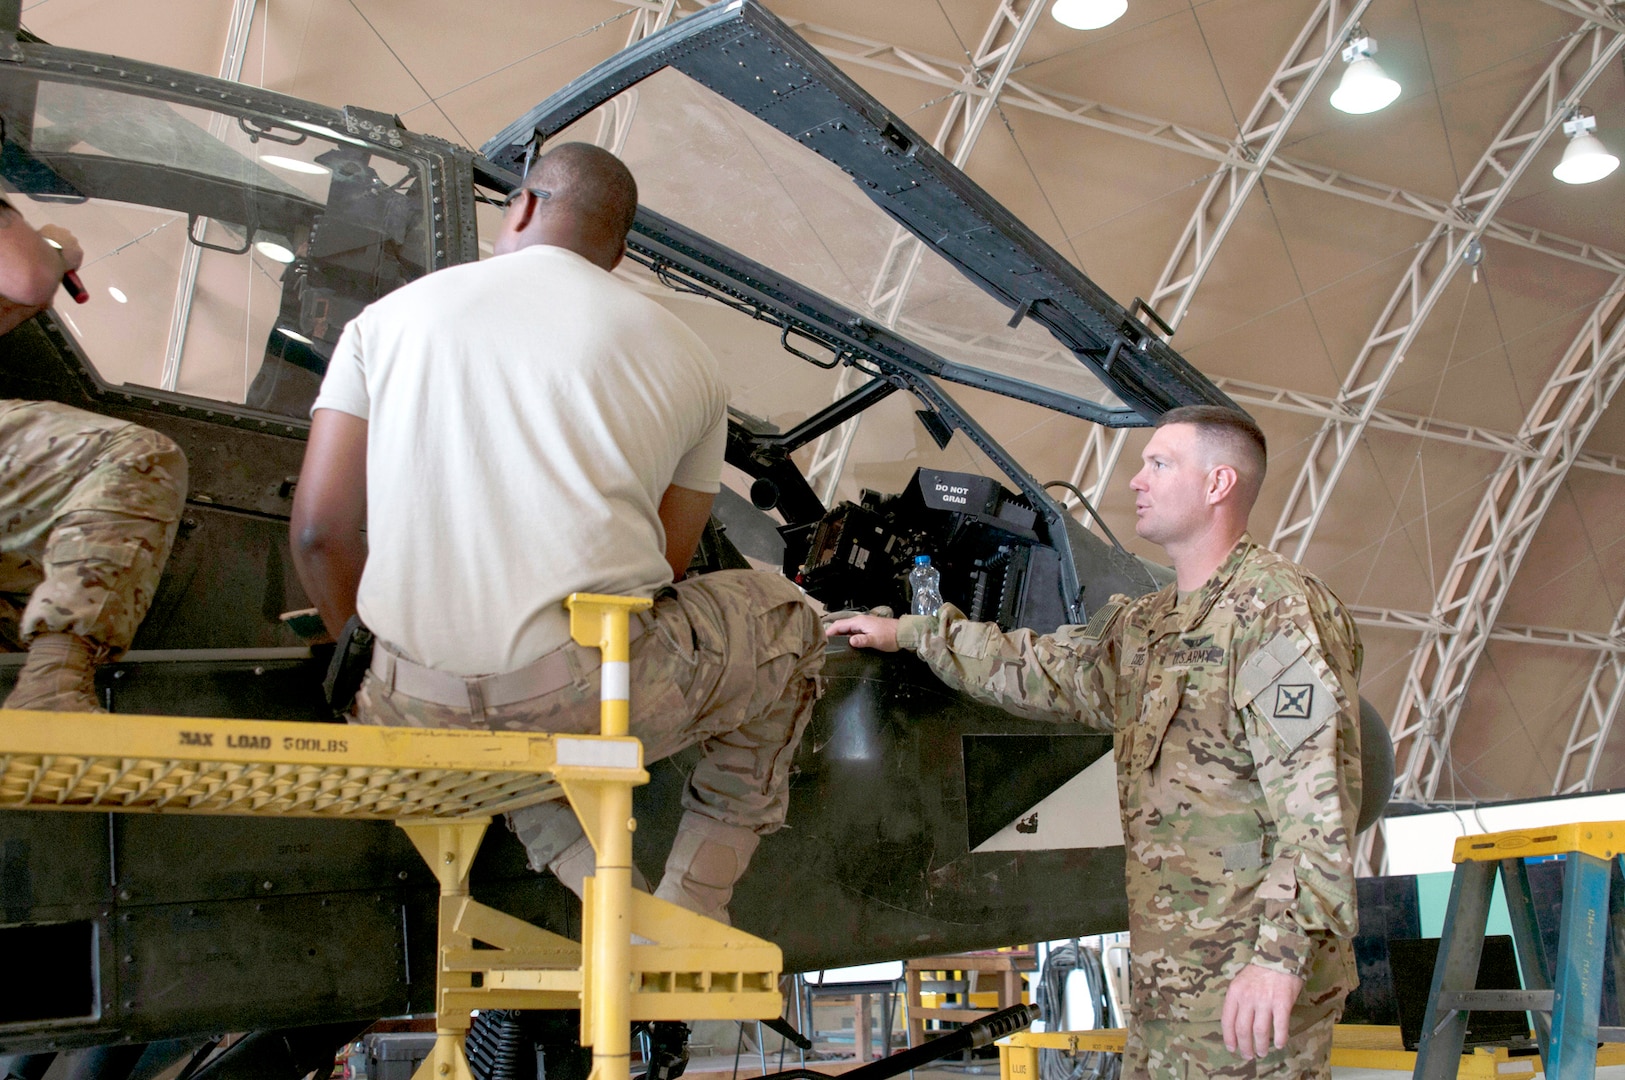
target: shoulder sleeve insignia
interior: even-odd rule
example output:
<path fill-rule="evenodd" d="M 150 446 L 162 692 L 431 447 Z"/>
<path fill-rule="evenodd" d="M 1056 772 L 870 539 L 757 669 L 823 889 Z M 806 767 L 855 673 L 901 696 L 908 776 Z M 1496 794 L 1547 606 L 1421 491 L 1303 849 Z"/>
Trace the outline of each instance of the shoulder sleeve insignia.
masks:
<path fill-rule="evenodd" d="M 1234 703 L 1237 708 L 1252 707 L 1269 725 L 1290 753 L 1334 716 L 1339 708 L 1335 689 L 1326 684 L 1306 655 L 1312 646 L 1306 636 L 1288 629 L 1278 634 L 1257 651 L 1236 673 Z"/>
<path fill-rule="evenodd" d="M 1100 641 L 1117 616 L 1126 607 L 1122 602 L 1112 601 L 1097 609 L 1089 619 L 1080 636 L 1087 641 Z"/>

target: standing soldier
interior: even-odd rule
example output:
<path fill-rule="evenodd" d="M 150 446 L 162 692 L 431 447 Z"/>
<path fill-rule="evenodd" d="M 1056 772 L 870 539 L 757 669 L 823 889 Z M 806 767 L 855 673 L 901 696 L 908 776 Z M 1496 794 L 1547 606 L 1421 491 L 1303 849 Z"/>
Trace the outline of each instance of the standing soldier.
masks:
<path fill-rule="evenodd" d="M 1250 419 L 1235 410 L 1195 405 L 1162 415 L 1135 480 L 1137 534 L 1164 547 L 1177 573 L 1176 584 L 1134 600 L 1116 596 L 1085 624 L 1042 636 L 969 621 L 949 603 L 934 618 L 857 616 L 830 626 L 857 647 L 914 649 L 945 682 L 1024 717 L 1085 723 L 1113 731 L 1126 851 L 1132 958 L 1132 1007 L 1125 1053 L 1125 1077 L 1328 1077 L 1332 1030 L 1356 978 L 1351 941 L 1356 929 L 1353 846 L 1361 782 L 1357 685 L 1363 653 L 1352 619 L 1329 589 L 1306 570 L 1253 542 L 1245 528 L 1265 472 L 1265 437 Z"/>
<path fill-rule="evenodd" d="M 187 461 L 171 439 L 141 426 L 51 402 L 0 400 L 0 646 L 29 655 L 4 708 L 102 713 L 94 691 L 94 666 L 126 651 L 151 602 L 176 533 L 187 482 Z M 77 269 L 84 255 L 68 231 L 49 225 L 36 232 L 9 203 L 0 198 L 0 334 L 7 333 L 49 305 L 65 275 Z"/>

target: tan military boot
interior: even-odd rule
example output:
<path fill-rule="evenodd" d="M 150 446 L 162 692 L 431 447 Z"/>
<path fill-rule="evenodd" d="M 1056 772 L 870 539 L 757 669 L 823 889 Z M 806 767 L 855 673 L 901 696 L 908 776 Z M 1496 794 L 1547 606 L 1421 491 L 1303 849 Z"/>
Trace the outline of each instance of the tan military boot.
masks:
<path fill-rule="evenodd" d="M 751 829 L 727 824 L 689 811 L 684 814 L 655 896 L 725 924 L 731 925 L 727 906 L 731 899 L 734 886 L 745 871 L 759 843 L 759 838 Z"/>
<path fill-rule="evenodd" d="M 525 848 L 528 866 L 536 872 L 551 871 L 577 898 L 583 898 L 584 879 L 595 871 L 595 854 L 571 807 L 561 800 L 551 800 L 509 812 L 506 816 L 510 828 Z M 650 891 L 647 881 L 634 865 L 631 874 L 633 888 L 646 893 Z"/>
<path fill-rule="evenodd" d="M 595 872 L 596 864 L 594 851 L 586 837 L 582 835 L 557 856 L 547 862 L 548 869 L 578 898 L 584 899 L 584 879 Z M 648 881 L 634 865 L 631 869 L 631 883 L 634 890 L 649 893 Z"/>
<path fill-rule="evenodd" d="M 94 683 L 96 647 L 86 639 L 67 633 L 40 633 L 30 641 L 27 659 L 20 672 L 15 686 L 4 702 L 4 708 L 72 712 L 102 713 L 107 711 L 98 703 Z"/>

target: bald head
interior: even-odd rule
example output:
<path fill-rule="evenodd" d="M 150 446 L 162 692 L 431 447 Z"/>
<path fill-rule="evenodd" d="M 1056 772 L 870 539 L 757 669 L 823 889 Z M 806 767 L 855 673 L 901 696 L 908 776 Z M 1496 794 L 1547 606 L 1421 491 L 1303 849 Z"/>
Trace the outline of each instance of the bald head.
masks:
<path fill-rule="evenodd" d="M 1174 424 L 1188 424 L 1196 429 L 1201 447 L 1207 456 L 1207 468 L 1222 464 L 1231 466 L 1236 471 L 1238 509 L 1250 511 L 1261 489 L 1267 466 L 1267 444 L 1261 429 L 1248 415 L 1238 410 L 1219 406 L 1200 405 L 1179 407 L 1161 415 L 1154 426 L 1159 429 Z"/>
<path fill-rule="evenodd" d="M 638 198 L 636 182 L 628 169 L 614 154 L 587 143 L 564 143 L 548 151 L 534 162 L 506 212 L 494 249 L 499 254 L 538 244 L 547 244 L 572 250 L 607 270 L 619 263 L 636 211 Z"/>

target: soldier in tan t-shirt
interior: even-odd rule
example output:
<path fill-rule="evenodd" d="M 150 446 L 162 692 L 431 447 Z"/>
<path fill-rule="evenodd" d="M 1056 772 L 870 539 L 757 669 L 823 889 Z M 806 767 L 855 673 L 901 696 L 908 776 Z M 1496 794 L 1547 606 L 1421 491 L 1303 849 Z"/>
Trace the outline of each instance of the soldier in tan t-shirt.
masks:
<path fill-rule="evenodd" d="M 428 274 L 372 304 L 345 328 L 318 397 L 292 515 L 292 553 L 307 592 L 334 635 L 355 615 L 378 637 L 371 667 L 355 699 L 355 720 L 373 724 L 583 732 L 599 730 L 599 653 L 571 641 L 563 599 L 574 591 L 651 597 L 653 608 L 634 617 L 631 651 L 631 727 L 651 763 L 697 743 L 701 758 L 687 776 L 681 823 L 655 895 L 721 921 L 761 837 L 785 822 L 791 759 L 812 712 L 825 647 L 817 618 L 796 585 L 779 574 L 739 570 L 684 578 L 721 478 L 726 434 L 726 392 L 710 352 L 681 320 L 611 272 L 621 259 L 637 203 L 636 182 L 620 161 L 599 147 L 567 142 L 539 158 L 510 198 L 489 259 Z M 545 802 L 509 815 L 534 867 L 546 866 L 578 894 L 596 864 L 592 848 L 569 810 Z"/>
<path fill-rule="evenodd" d="M 1177 583 L 1136 600 L 1116 596 L 1085 624 L 1042 636 L 969 621 L 949 604 L 934 619 L 855 617 L 831 625 L 858 647 L 914 649 L 944 681 L 1022 716 L 1088 724 L 1113 731 L 1126 850 L 1132 957 L 1132 997 L 1124 1076 L 1327 1077 L 1332 1027 L 1356 978 L 1351 941 L 1356 929 L 1353 846 L 1361 783 L 1357 684 L 1363 653 L 1352 619 L 1333 594 L 1306 570 L 1252 542 L 1245 525 L 1264 473 L 1264 438 L 1249 418 L 1231 410 L 1192 406 L 1165 413 L 1144 452 L 1144 467 L 1134 479 L 1138 535 L 1163 545 L 1176 569 Z"/>

